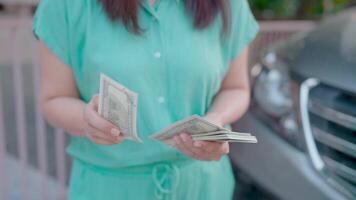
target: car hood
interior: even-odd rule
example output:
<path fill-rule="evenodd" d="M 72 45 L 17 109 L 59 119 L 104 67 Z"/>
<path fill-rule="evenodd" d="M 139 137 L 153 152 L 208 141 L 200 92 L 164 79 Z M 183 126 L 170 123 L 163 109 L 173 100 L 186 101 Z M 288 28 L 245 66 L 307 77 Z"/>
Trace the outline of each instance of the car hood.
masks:
<path fill-rule="evenodd" d="M 308 78 L 313 77 L 331 86 L 339 88 L 352 93 L 356 94 L 356 9 L 350 9 L 338 15 L 339 16 L 330 17 L 322 22 L 315 30 L 311 32 L 301 39 L 293 42 L 298 50 L 293 57 L 293 59 L 288 61 L 292 72 L 303 78 Z M 286 52 L 286 48 L 282 51 Z"/>

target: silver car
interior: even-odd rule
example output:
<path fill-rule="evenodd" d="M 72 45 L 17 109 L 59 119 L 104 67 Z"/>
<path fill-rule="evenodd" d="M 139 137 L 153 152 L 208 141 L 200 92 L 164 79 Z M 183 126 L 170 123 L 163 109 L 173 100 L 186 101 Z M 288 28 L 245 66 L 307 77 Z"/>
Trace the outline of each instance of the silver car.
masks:
<path fill-rule="evenodd" d="M 233 126 L 235 130 L 250 132 L 257 136 L 259 140 L 258 145 L 246 145 L 236 144 L 232 146 L 231 158 L 238 175 L 242 174 L 261 188 L 279 199 L 297 200 L 306 199 L 314 200 L 323 199 L 356 199 L 356 9 L 350 9 L 336 16 L 327 18 L 314 30 L 309 33 L 295 36 L 288 41 L 272 46 L 261 57 L 260 62 L 253 67 L 251 71 L 253 86 L 253 98 L 249 112 Z"/>

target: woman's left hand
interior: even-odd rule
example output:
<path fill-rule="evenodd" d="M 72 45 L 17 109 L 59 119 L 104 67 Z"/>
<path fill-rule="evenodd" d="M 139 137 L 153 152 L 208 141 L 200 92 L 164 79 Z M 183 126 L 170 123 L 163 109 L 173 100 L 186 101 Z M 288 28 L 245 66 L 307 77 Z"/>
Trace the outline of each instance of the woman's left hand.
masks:
<path fill-rule="evenodd" d="M 174 137 L 175 142 L 176 144 L 176 148 L 185 154 L 195 159 L 200 160 L 211 161 L 215 160 L 216 161 L 220 160 L 222 156 L 228 154 L 229 152 L 229 143 L 227 142 L 220 142 L 198 141 L 193 141 L 192 137 L 189 134 L 185 133 L 178 134 L 180 135 Z M 214 115 L 206 115 L 204 118 L 212 123 L 217 124 L 215 125 L 222 126 L 222 122 L 218 116 Z"/>

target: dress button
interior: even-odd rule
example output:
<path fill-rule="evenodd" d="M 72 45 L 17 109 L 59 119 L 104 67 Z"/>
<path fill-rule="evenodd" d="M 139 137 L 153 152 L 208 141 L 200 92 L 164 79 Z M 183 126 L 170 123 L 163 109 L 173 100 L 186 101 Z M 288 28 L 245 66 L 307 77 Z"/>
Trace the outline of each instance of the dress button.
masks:
<path fill-rule="evenodd" d="M 159 101 L 157 102 L 161 104 L 165 103 L 165 98 L 163 96 L 159 96 L 161 97 L 158 97 L 157 101 Z"/>
<path fill-rule="evenodd" d="M 154 55 L 154 57 L 158 59 L 161 58 L 161 53 L 159 52 L 155 52 Z"/>

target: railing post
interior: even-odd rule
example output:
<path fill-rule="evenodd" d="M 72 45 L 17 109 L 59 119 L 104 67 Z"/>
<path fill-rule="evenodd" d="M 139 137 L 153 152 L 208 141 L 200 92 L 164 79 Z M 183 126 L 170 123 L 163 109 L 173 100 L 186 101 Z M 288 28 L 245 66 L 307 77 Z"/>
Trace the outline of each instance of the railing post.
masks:
<path fill-rule="evenodd" d="M 7 184 L 8 179 L 6 175 L 6 168 L 5 164 L 6 152 L 6 142 L 5 133 L 4 114 L 3 104 L 2 93 L 2 87 L 0 83 L 0 199 L 7 199 L 8 193 L 8 189 Z"/>
<path fill-rule="evenodd" d="M 66 167 L 65 150 L 65 132 L 61 129 L 56 129 L 55 134 L 55 145 L 56 153 L 57 173 L 57 177 L 61 185 L 61 186 L 66 187 L 67 175 Z M 66 198 L 66 191 L 60 191 L 61 195 L 59 198 L 62 200 L 65 200 Z"/>
<path fill-rule="evenodd" d="M 22 195 L 21 196 L 22 199 L 27 199 L 28 195 L 27 184 L 27 177 L 26 170 L 28 162 L 27 147 L 27 140 L 26 115 L 24 97 L 22 69 L 21 56 L 22 55 L 19 49 L 20 39 L 19 34 L 16 28 L 12 28 L 12 39 L 13 43 L 12 50 L 13 77 L 14 93 L 15 104 L 16 122 L 17 131 L 18 139 L 17 144 L 19 155 L 20 162 L 21 166 L 21 186 L 20 190 Z"/>
<path fill-rule="evenodd" d="M 32 58 L 32 62 L 34 82 L 34 91 L 35 95 L 34 96 L 35 100 L 36 120 L 36 131 L 37 153 L 39 169 L 41 173 L 42 174 L 43 174 L 41 182 L 41 187 L 42 199 L 44 200 L 48 199 L 47 181 L 46 178 L 48 175 L 47 150 L 46 129 L 44 119 L 41 112 L 40 101 L 39 96 L 40 98 L 40 75 L 41 71 L 39 66 L 38 57 L 37 51 L 34 51 L 31 56 Z M 35 46 L 34 49 L 38 49 Z"/>

